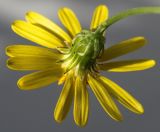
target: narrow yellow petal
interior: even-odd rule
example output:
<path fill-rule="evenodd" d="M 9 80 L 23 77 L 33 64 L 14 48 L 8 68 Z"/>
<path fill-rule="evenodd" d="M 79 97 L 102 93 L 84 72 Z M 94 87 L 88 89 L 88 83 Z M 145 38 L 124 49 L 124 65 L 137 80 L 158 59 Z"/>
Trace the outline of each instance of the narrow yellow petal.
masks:
<path fill-rule="evenodd" d="M 63 40 L 63 41 L 67 41 L 69 44 L 71 41 L 71 39 L 69 35 L 62 29 L 56 24 L 52 22 L 52 21 L 40 14 L 32 11 L 28 12 L 26 14 L 26 20 L 31 23 L 38 26 L 39 27 L 40 27 L 44 29 L 48 29 L 47 30 L 52 33 L 56 36 Z"/>
<path fill-rule="evenodd" d="M 88 92 L 86 86 L 86 80 L 81 78 L 81 76 L 77 76 L 76 79 L 75 84 L 75 88 L 74 103 L 74 108 L 73 113 L 75 122 L 78 126 L 82 126 L 81 127 L 86 125 L 88 119 L 89 105 L 88 96 Z"/>
<path fill-rule="evenodd" d="M 56 60 L 52 58 L 46 57 L 33 57 L 23 56 L 21 57 L 13 57 L 9 59 L 8 58 L 7 64 L 8 68 L 14 70 L 41 70 L 50 69 L 54 67 L 58 67 L 56 68 L 60 67 L 60 65 L 56 63 Z"/>
<path fill-rule="evenodd" d="M 67 75 L 68 74 L 65 74 L 59 79 L 58 84 L 59 85 L 63 84 L 65 82 Z"/>
<path fill-rule="evenodd" d="M 125 41 L 119 42 L 121 43 L 115 44 L 116 45 L 110 47 L 110 48 L 105 49 L 103 54 L 101 58 L 97 61 L 103 62 L 101 61 L 107 61 L 115 58 L 126 54 L 134 51 L 140 48 L 145 45 L 147 41 L 146 40 L 144 37 L 136 37 L 129 39 Z"/>
<path fill-rule="evenodd" d="M 62 55 L 55 51 L 56 50 L 41 47 L 28 45 L 10 45 L 12 46 L 8 46 L 6 49 L 6 54 L 10 57 L 15 57 L 28 56 L 43 57 L 49 57 L 55 59 L 59 59 L 63 56 Z"/>
<path fill-rule="evenodd" d="M 100 80 L 101 80 L 103 84 L 109 92 L 111 94 L 123 105 L 130 110 L 138 114 L 142 114 L 144 111 L 143 107 L 138 101 L 122 88 L 112 81 L 105 77 L 101 76 L 100 75 Z"/>
<path fill-rule="evenodd" d="M 51 84 L 58 80 L 62 75 L 63 74 L 63 70 L 59 68 L 53 68 L 52 70 L 48 70 L 35 72 L 24 76 L 18 80 L 17 84 L 20 89 L 23 90 L 32 90 L 40 88 Z"/>
<path fill-rule="evenodd" d="M 139 59 L 137 60 L 130 60 L 120 61 L 110 62 L 102 64 L 99 64 L 100 69 L 103 70 L 109 71 L 112 72 L 125 72 L 138 71 L 148 69 L 152 67 L 156 64 L 154 60 L 146 59 Z"/>
<path fill-rule="evenodd" d="M 122 120 L 122 116 L 116 105 L 109 94 L 105 87 L 99 82 L 100 81 L 95 79 L 97 78 L 95 78 L 90 75 L 88 77 L 88 82 L 90 86 L 96 97 L 106 113 L 108 113 L 109 116 L 115 120 L 118 121 Z"/>
<path fill-rule="evenodd" d="M 80 32 L 81 32 L 81 27 L 80 23 L 75 14 L 71 9 L 65 7 L 65 8 L 60 9 L 58 12 L 59 19 L 60 19 L 62 23 L 67 29 L 71 34 L 73 37 Z"/>
<path fill-rule="evenodd" d="M 73 98 L 74 94 L 73 79 L 71 75 L 67 75 L 67 77 L 62 91 L 59 98 L 54 111 L 54 118 L 57 122 L 61 123 L 64 120 L 66 116 L 69 111 Z"/>
<path fill-rule="evenodd" d="M 23 37 L 36 43 L 49 48 L 63 47 L 64 45 L 60 39 L 55 36 L 51 33 L 46 30 L 43 29 L 29 23 L 19 20 L 18 20 L 14 22 L 11 27 L 12 27 L 12 30 L 19 35 Z"/>
<path fill-rule="evenodd" d="M 97 7 L 96 8 L 94 11 L 91 22 L 90 29 L 96 29 L 100 24 L 108 19 L 109 13 L 108 8 L 104 5 L 100 5 Z"/>

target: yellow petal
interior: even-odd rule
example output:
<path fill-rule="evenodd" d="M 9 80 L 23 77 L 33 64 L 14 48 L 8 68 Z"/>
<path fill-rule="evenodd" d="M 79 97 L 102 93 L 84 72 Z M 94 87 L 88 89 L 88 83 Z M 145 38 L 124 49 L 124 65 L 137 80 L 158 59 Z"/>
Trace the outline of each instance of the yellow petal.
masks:
<path fill-rule="evenodd" d="M 51 84 L 58 80 L 62 75 L 63 74 L 63 70 L 59 68 L 53 68 L 52 70 L 48 70 L 35 72 L 24 76 L 18 80 L 17 84 L 20 89 L 23 90 L 32 90 L 40 88 Z"/>
<path fill-rule="evenodd" d="M 101 61 L 107 61 L 115 58 L 126 54 L 134 51 L 140 48 L 146 44 L 146 39 L 143 37 L 135 37 L 128 40 L 124 41 L 123 41 L 110 47 L 110 48 L 105 49 L 103 54 L 101 58 L 97 61 L 103 62 Z"/>
<path fill-rule="evenodd" d="M 42 29 L 47 29 L 48 31 L 52 33 L 56 36 L 63 40 L 64 41 L 66 41 L 70 43 L 71 41 L 71 39 L 69 35 L 64 31 L 63 32 L 63 28 L 62 30 L 58 25 L 54 23 L 50 20 L 38 13 L 31 11 L 29 12 L 27 12 L 26 15 L 26 20 L 31 23 L 38 26 L 39 27 L 44 28 Z"/>
<path fill-rule="evenodd" d="M 52 58 L 46 57 L 32 57 L 24 56 L 22 57 L 13 57 L 9 59 L 8 58 L 7 64 L 8 68 L 14 70 L 41 70 L 50 69 L 54 67 L 60 67 L 60 65 L 56 63 L 56 60 Z"/>
<path fill-rule="evenodd" d="M 56 50 L 41 47 L 28 45 L 10 45 L 12 46 L 8 46 L 6 49 L 6 54 L 10 57 L 14 57 L 29 56 L 44 57 L 49 57 L 55 59 L 59 59 L 63 56 L 55 51 Z"/>
<path fill-rule="evenodd" d="M 73 98 L 74 94 L 73 80 L 72 76 L 69 75 L 68 74 L 63 88 L 57 103 L 54 111 L 54 117 L 56 121 L 60 123 L 64 120 L 66 116 L 69 111 Z"/>
<path fill-rule="evenodd" d="M 77 75 L 75 83 L 75 88 L 74 103 L 74 111 L 73 109 L 74 119 L 75 121 L 78 126 L 82 126 L 81 127 L 86 125 L 88 119 L 89 105 L 88 96 L 88 92 L 86 86 L 86 80 L 82 79 L 79 75 L 78 77 Z"/>
<path fill-rule="evenodd" d="M 102 82 L 106 88 L 109 92 L 111 94 L 123 105 L 130 110 L 138 114 L 142 114 L 144 111 L 143 107 L 138 101 L 122 88 L 112 81 L 102 76 L 100 76 L 100 80 L 102 80 Z"/>
<path fill-rule="evenodd" d="M 12 30 L 19 35 L 36 43 L 49 48 L 63 47 L 64 46 L 61 40 L 55 36 L 51 33 L 46 30 L 43 29 L 29 23 L 19 20 L 15 21 L 12 25 Z"/>
<path fill-rule="evenodd" d="M 104 70 L 112 72 L 125 72 L 138 71 L 148 69 L 154 66 L 155 65 L 155 61 L 154 60 L 146 59 L 141 59 L 137 60 L 128 60 L 122 61 L 110 62 L 102 64 L 99 64 L 99 66 L 101 70 Z"/>
<path fill-rule="evenodd" d="M 73 37 L 78 33 L 81 32 L 81 27 L 80 23 L 75 14 L 71 9 L 64 7 L 66 8 L 63 8 L 58 11 L 58 15 L 62 23 L 67 29 L 71 34 Z"/>
<path fill-rule="evenodd" d="M 90 28 L 91 29 L 96 29 L 100 24 L 108 19 L 109 13 L 108 8 L 104 5 L 100 5 L 97 7 L 96 8 L 93 14 L 91 23 Z"/>
<path fill-rule="evenodd" d="M 63 84 L 65 82 L 67 75 L 68 74 L 65 74 L 59 79 L 58 84 L 59 85 Z"/>
<path fill-rule="evenodd" d="M 106 89 L 100 82 L 90 75 L 88 77 L 88 82 L 91 88 L 99 102 L 105 111 L 105 112 L 109 114 L 110 117 L 117 121 L 118 121 L 122 120 L 122 116 L 115 103 L 114 102 Z"/>

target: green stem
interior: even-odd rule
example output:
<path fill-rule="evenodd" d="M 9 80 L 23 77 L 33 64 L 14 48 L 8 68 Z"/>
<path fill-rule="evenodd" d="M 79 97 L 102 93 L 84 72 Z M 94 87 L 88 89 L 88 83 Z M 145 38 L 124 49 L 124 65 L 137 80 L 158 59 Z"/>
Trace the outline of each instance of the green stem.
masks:
<path fill-rule="evenodd" d="M 117 22 L 120 20 L 121 20 L 130 16 L 144 14 L 160 14 L 160 7 L 142 7 L 138 8 L 135 8 L 124 11 L 123 11 L 112 17 L 106 21 L 101 24 L 96 30 L 96 32 L 103 33 L 108 27 Z"/>

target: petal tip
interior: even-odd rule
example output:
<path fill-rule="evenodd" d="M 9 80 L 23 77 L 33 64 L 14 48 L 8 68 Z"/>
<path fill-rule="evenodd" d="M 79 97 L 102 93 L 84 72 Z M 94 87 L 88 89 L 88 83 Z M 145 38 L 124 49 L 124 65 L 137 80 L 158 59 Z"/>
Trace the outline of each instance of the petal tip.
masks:
<path fill-rule="evenodd" d="M 60 112 L 56 107 L 54 110 L 53 116 L 54 120 L 58 123 L 62 123 L 63 121 L 66 117 L 67 116 L 64 116 L 58 112 Z"/>
<path fill-rule="evenodd" d="M 106 8 L 104 9 L 108 10 L 108 6 L 104 4 L 101 4 L 96 7 L 99 8 L 97 7 L 101 8 Z"/>
<path fill-rule="evenodd" d="M 58 123 L 62 123 L 62 120 L 58 118 L 58 117 L 54 111 L 54 115 L 52 116 L 54 116 L 54 120 Z"/>
<path fill-rule="evenodd" d="M 147 44 L 148 42 L 148 40 L 143 36 L 139 36 L 137 39 L 137 41 L 141 41 L 139 42 L 143 43 L 143 45 Z"/>
<path fill-rule="evenodd" d="M 65 7 L 62 7 L 58 9 L 58 14 L 63 11 L 69 8 Z"/>
<path fill-rule="evenodd" d="M 140 104 L 137 108 L 137 114 L 141 114 L 139 115 L 144 114 L 144 109 L 142 105 Z"/>
<path fill-rule="evenodd" d="M 156 65 L 156 61 L 155 60 L 151 60 L 152 66 L 152 67 Z"/>
<path fill-rule="evenodd" d="M 23 83 L 20 78 L 17 82 L 17 85 L 20 90 L 27 90 L 23 87 Z"/>
<path fill-rule="evenodd" d="M 116 111 L 114 117 L 112 114 L 111 118 L 118 122 L 119 122 L 123 121 L 123 117 L 121 113 L 119 112 L 121 111 Z"/>
<path fill-rule="evenodd" d="M 19 26 L 23 23 L 25 23 L 25 21 L 19 20 L 15 20 L 13 23 L 12 21 L 11 28 L 16 34 L 16 28 L 18 28 L 18 26 Z"/>
<path fill-rule="evenodd" d="M 85 127 L 87 123 L 88 122 L 80 122 L 75 120 L 76 125 L 80 127 Z"/>
<path fill-rule="evenodd" d="M 24 22 L 25 21 L 20 20 L 16 20 L 12 22 L 11 27 L 14 26 L 15 26 L 19 23 Z"/>
<path fill-rule="evenodd" d="M 15 24 L 16 26 L 16 21 L 14 21 L 13 23 L 12 21 L 11 28 L 14 32 Z"/>
<path fill-rule="evenodd" d="M 26 15 L 29 15 L 33 13 L 37 13 L 35 12 L 30 10 L 26 12 Z"/>
<path fill-rule="evenodd" d="M 11 58 L 9 58 L 6 62 L 6 64 L 7 68 L 13 70 L 17 70 L 13 67 L 13 63 Z"/>
<path fill-rule="evenodd" d="M 10 47 L 12 46 L 7 46 L 5 49 L 5 53 L 7 56 L 11 56 L 9 55 L 10 51 Z"/>
<path fill-rule="evenodd" d="M 148 60 L 148 69 L 154 67 L 156 65 L 156 61 L 154 60 Z"/>
<path fill-rule="evenodd" d="M 21 78 L 17 81 L 17 85 L 20 90 L 25 90 L 25 91 L 29 90 L 33 90 L 33 89 L 25 86 L 25 81 L 23 79 L 23 77 Z"/>
<path fill-rule="evenodd" d="M 119 116 L 116 120 L 118 122 L 122 122 L 124 120 L 123 116 Z"/>

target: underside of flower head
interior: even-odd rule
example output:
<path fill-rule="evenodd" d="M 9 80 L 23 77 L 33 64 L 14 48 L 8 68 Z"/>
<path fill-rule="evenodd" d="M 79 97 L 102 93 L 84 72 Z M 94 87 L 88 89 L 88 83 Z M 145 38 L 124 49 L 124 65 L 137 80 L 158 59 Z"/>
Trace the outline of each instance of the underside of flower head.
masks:
<path fill-rule="evenodd" d="M 35 12 L 31 11 L 26 14 L 26 21 L 19 20 L 14 22 L 11 26 L 14 32 L 23 37 L 40 45 L 40 46 L 25 45 L 21 44 L 9 46 L 6 49 L 6 54 L 10 57 L 7 61 L 7 67 L 13 70 L 34 71 L 34 72 L 20 78 L 17 83 L 19 88 L 23 90 L 32 90 L 47 86 L 57 81 L 59 85 L 63 84 L 64 85 L 60 95 L 53 114 L 56 121 L 60 123 L 65 119 L 73 101 L 73 114 L 75 123 L 79 126 L 85 126 L 87 123 L 89 111 L 89 103 L 88 86 L 89 86 L 106 113 L 113 119 L 120 122 L 123 118 L 121 113 L 115 103 L 114 99 L 121 103 L 125 107 L 135 113 L 140 114 L 144 112 L 143 106 L 130 94 L 114 82 L 107 78 L 100 75 L 100 71 L 115 72 L 125 72 L 138 71 L 148 69 L 155 65 L 155 61 L 151 59 L 140 59 L 116 61 L 112 60 L 113 59 L 124 55 L 134 51 L 142 47 L 146 44 L 146 40 L 143 36 L 134 37 L 116 44 L 104 50 L 106 28 L 125 17 L 132 15 L 151 13 L 160 13 L 160 7 L 147 7 L 131 9 L 116 15 L 108 19 L 108 8 L 104 5 L 99 5 L 94 11 L 90 27 L 90 30 L 83 30 L 76 16 L 72 10 L 66 7 L 59 10 L 58 15 L 62 23 L 68 31 L 68 33 L 61 29 L 59 26 L 43 16 Z"/>
<path fill-rule="evenodd" d="M 75 38 L 73 39 L 71 47 L 64 55 L 63 59 L 56 63 L 62 63 L 62 66 L 66 71 L 67 72 L 72 69 L 75 69 L 76 75 L 81 74 L 83 74 L 89 70 L 90 71 L 96 71 L 96 60 L 101 57 L 99 56 L 103 53 L 104 49 L 104 45 L 105 39 L 103 36 L 91 31 L 89 31 L 85 30 L 78 34 L 77 34 Z M 59 50 L 61 51 L 60 48 Z"/>

